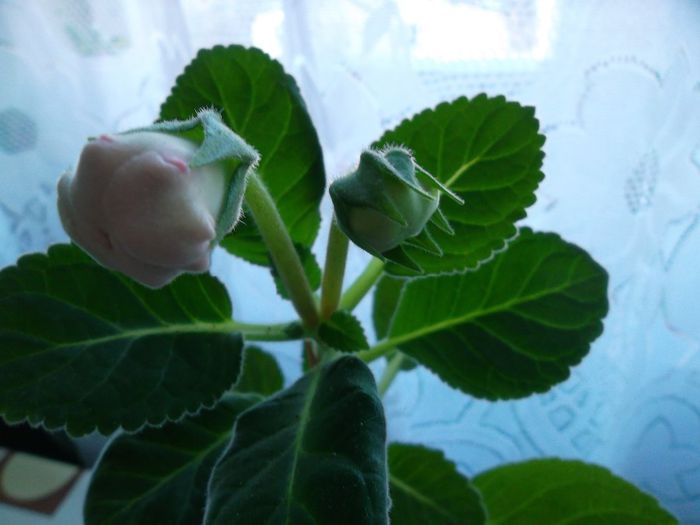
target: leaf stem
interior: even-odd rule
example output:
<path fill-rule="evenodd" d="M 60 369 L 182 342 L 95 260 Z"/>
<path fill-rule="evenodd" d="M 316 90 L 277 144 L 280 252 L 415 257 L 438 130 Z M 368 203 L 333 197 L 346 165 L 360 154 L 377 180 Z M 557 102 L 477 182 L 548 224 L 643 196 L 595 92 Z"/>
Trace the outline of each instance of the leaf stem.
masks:
<path fill-rule="evenodd" d="M 320 313 L 322 320 L 328 320 L 337 309 L 340 301 L 347 257 L 349 241 L 347 237 L 340 229 L 334 216 L 332 220 L 330 228 L 323 276 Z"/>
<path fill-rule="evenodd" d="M 394 339 L 384 339 L 372 347 L 367 350 L 358 352 L 354 355 L 366 363 L 369 363 L 385 355 L 395 348 L 397 341 Z"/>
<path fill-rule="evenodd" d="M 404 359 L 404 354 L 397 350 L 388 362 L 378 383 L 377 387 L 379 395 L 383 397 L 399 372 Z"/>
<path fill-rule="evenodd" d="M 385 263 L 378 259 L 373 257 L 365 269 L 350 286 L 341 297 L 339 307 L 349 311 L 353 310 L 377 281 L 381 275 L 383 271 Z"/>
<path fill-rule="evenodd" d="M 262 324 L 244 323 L 236 321 L 231 321 L 226 325 L 233 331 L 242 333 L 246 340 L 255 341 L 285 341 L 302 339 L 304 335 L 303 329 L 297 321 L 275 324 Z"/>
<path fill-rule="evenodd" d="M 304 325 L 309 329 L 315 329 L 319 323 L 319 312 L 312 291 L 303 269 L 302 263 L 274 202 L 263 182 L 256 172 L 251 171 L 248 176 L 248 180 L 245 197 L 256 224 L 269 251 L 273 262 L 296 310 L 300 316 Z"/>

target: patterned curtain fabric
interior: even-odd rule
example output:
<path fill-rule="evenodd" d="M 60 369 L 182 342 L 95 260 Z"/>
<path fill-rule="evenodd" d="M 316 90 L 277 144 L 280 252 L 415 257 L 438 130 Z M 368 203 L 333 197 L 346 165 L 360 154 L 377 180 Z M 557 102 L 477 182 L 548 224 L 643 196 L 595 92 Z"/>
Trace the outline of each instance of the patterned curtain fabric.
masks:
<path fill-rule="evenodd" d="M 152 122 L 174 79 L 200 47 L 233 43 L 262 47 L 296 77 L 322 139 L 329 179 L 349 171 L 361 151 L 383 131 L 421 109 L 461 95 L 500 94 L 534 106 L 547 138 L 544 182 L 524 224 L 559 233 L 590 251 L 609 271 L 611 308 L 605 332 L 569 380 L 545 394 L 516 402 L 485 403 L 452 391 L 425 370 L 401 375 L 386 397 L 391 439 L 439 446 L 470 475 L 501 463 L 539 456 L 562 456 L 600 463 L 653 493 L 685 523 L 700 523 L 700 111 L 700 3 L 694 0 L 335 0 L 157 0 L 146 2 L 123 0 L 0 0 L 0 265 L 12 264 L 18 255 L 65 240 L 55 209 L 55 184 L 61 172 L 73 165 L 86 137 Z M 213 270 L 229 284 L 242 321 L 284 320 L 293 313 L 284 304 L 272 313 L 266 303 L 276 296 L 268 273 L 218 253 Z M 299 374 L 298 347 L 288 344 L 277 351 L 289 379 Z M 360 271 L 367 256 L 352 249 L 349 279 Z M 359 307 L 368 322 L 370 300 Z M 330 203 L 323 206 L 328 221 Z"/>

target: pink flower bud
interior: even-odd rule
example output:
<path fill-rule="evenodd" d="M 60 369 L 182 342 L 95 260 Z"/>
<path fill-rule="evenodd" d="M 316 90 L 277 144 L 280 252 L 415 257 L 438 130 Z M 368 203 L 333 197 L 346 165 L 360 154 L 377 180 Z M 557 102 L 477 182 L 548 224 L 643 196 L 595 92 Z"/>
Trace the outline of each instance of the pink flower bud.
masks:
<path fill-rule="evenodd" d="M 121 272 L 149 287 L 162 287 L 184 272 L 198 273 L 209 270 L 212 242 L 216 236 L 216 222 L 222 205 L 225 188 L 225 172 L 218 163 L 190 169 L 189 162 L 197 148 L 195 144 L 168 134 L 152 132 L 135 132 L 122 135 L 104 135 L 85 145 L 75 174 L 63 174 L 58 185 L 58 206 L 64 229 L 76 243 L 104 266 Z"/>

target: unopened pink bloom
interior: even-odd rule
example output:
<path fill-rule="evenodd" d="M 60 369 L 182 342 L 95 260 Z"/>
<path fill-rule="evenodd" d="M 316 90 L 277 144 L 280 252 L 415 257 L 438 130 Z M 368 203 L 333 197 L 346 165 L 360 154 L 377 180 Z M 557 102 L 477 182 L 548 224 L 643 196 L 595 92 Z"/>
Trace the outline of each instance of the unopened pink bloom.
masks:
<path fill-rule="evenodd" d="M 58 206 L 63 225 L 72 240 L 103 265 L 123 273 L 148 287 L 162 287 L 184 272 L 200 273 L 209 269 L 212 242 L 215 238 L 216 221 L 223 202 L 225 175 L 220 165 L 210 165 L 190 170 L 188 164 L 197 147 L 194 143 L 166 134 L 153 132 L 136 132 L 123 135 L 104 135 L 85 145 L 75 174 L 64 174 L 58 183 Z"/>

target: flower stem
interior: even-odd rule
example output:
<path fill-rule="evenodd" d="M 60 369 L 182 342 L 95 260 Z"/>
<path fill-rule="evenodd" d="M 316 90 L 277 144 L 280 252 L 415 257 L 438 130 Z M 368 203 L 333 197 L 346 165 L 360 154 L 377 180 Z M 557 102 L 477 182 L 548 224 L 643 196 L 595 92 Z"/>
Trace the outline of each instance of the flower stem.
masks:
<path fill-rule="evenodd" d="M 333 313 L 337 310 L 341 295 L 346 263 L 349 241 L 346 235 L 340 230 L 334 217 L 331 223 L 329 234 L 325 265 L 323 275 L 321 301 L 321 319 L 325 320 L 330 318 Z"/>
<path fill-rule="evenodd" d="M 350 286 L 341 297 L 339 308 L 352 311 L 377 281 L 383 272 L 385 262 L 373 257 L 366 268 Z"/>
<path fill-rule="evenodd" d="M 377 389 L 380 396 L 383 396 L 388 389 L 399 372 L 404 359 L 404 354 L 397 350 L 388 362 L 386 367 L 378 383 Z"/>
<path fill-rule="evenodd" d="M 253 171 L 249 173 L 245 197 L 256 224 L 269 251 L 276 269 L 279 274 L 292 302 L 304 325 L 309 329 L 315 329 L 319 323 L 319 312 L 312 291 L 303 269 L 302 263 L 274 202 L 263 182 L 257 173 Z"/>

